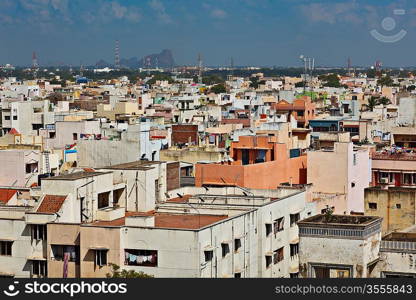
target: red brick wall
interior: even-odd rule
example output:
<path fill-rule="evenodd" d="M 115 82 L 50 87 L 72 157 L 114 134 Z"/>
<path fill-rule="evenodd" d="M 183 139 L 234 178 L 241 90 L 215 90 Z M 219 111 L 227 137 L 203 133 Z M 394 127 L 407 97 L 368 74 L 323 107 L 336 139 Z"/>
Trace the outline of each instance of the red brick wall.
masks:
<path fill-rule="evenodd" d="M 188 143 L 190 138 L 191 143 L 195 144 L 196 146 L 198 143 L 198 125 L 173 125 L 172 128 L 172 144 L 175 145 L 179 143 Z"/>
<path fill-rule="evenodd" d="M 180 163 L 178 162 L 167 163 L 167 188 L 168 192 L 170 190 L 176 189 L 180 187 Z"/>

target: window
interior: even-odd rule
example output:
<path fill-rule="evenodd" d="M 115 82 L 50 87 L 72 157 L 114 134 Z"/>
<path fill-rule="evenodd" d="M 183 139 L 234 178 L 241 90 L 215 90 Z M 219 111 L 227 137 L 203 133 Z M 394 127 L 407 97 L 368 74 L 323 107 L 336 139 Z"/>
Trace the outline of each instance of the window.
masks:
<path fill-rule="evenodd" d="M 280 248 L 278 250 L 274 251 L 273 259 L 273 263 L 276 264 L 284 259 L 284 247 Z"/>
<path fill-rule="evenodd" d="M 237 251 L 238 251 L 239 248 L 241 248 L 241 240 L 240 238 L 236 238 L 234 241 L 234 250 Z"/>
<path fill-rule="evenodd" d="M 157 203 L 159 200 L 159 181 L 157 178 L 155 181 L 155 199 Z M 152 160 L 154 160 L 153 158 Z"/>
<path fill-rule="evenodd" d="M 241 278 L 241 272 L 236 273 L 234 274 L 234 278 Z"/>
<path fill-rule="evenodd" d="M 351 182 L 351 187 L 354 188 L 355 186 L 355 182 Z"/>
<path fill-rule="evenodd" d="M 13 242 L 11 241 L 0 241 L 0 255 L 5 256 L 11 256 L 12 254 L 12 246 Z"/>
<path fill-rule="evenodd" d="M 229 244 L 227 243 L 221 243 L 222 255 L 222 257 L 225 257 L 230 251 Z"/>
<path fill-rule="evenodd" d="M 129 249 L 125 249 L 125 265 L 142 266 L 153 267 L 157 267 L 158 263 L 158 255 L 157 250 L 149 250 Z"/>
<path fill-rule="evenodd" d="M 274 234 L 276 234 L 276 233 L 284 230 L 284 217 L 280 218 L 276 220 L 275 219 L 274 226 Z"/>
<path fill-rule="evenodd" d="M 31 229 L 32 239 L 35 240 L 46 240 L 46 225 L 42 225 L 34 224 L 35 225 L 31 225 Z"/>
<path fill-rule="evenodd" d="M 290 244 L 290 256 L 292 257 L 298 254 L 299 252 L 299 243 L 295 243 L 297 244 Z"/>
<path fill-rule="evenodd" d="M 32 275 L 34 275 L 38 277 L 47 277 L 47 272 L 46 261 L 34 260 L 32 260 Z"/>
<path fill-rule="evenodd" d="M 4 116 L 5 120 L 10 120 L 10 116 L 5 116 L 5 118 Z"/>
<path fill-rule="evenodd" d="M 396 206 L 397 209 L 401 209 L 401 204 L 397 203 Z"/>
<path fill-rule="evenodd" d="M 38 168 L 38 164 L 37 162 L 35 163 L 30 163 L 25 165 L 25 168 L 26 174 L 34 173 L 37 172 Z"/>
<path fill-rule="evenodd" d="M 41 124 L 32 124 L 32 130 L 38 130 L 42 128 L 44 126 Z"/>
<path fill-rule="evenodd" d="M 266 257 L 265 255 L 266 263 L 266 268 L 270 267 L 272 263 L 272 257 L 268 255 Z"/>
<path fill-rule="evenodd" d="M 213 251 L 211 250 L 206 250 L 205 252 L 204 250 L 205 262 L 209 262 L 212 261 L 213 257 Z"/>
<path fill-rule="evenodd" d="M 107 250 L 105 249 L 101 250 L 95 250 L 95 262 L 97 266 L 102 266 L 107 265 Z"/>
<path fill-rule="evenodd" d="M 265 224 L 266 228 L 266 236 L 269 236 L 272 232 L 272 224 Z"/>
<path fill-rule="evenodd" d="M 416 174 L 412 174 L 406 173 L 404 174 L 403 175 L 403 184 L 409 185 L 416 184 Z"/>
<path fill-rule="evenodd" d="M 377 209 L 377 203 L 370 202 L 368 203 L 369 205 L 369 209 Z"/>
<path fill-rule="evenodd" d="M 290 226 L 292 227 L 297 224 L 295 223 L 298 222 L 300 219 L 300 214 L 298 213 L 294 214 L 290 214 Z"/>
<path fill-rule="evenodd" d="M 103 193 L 99 193 L 98 196 L 98 209 L 109 207 L 109 198 L 110 192 L 105 192 Z"/>
<path fill-rule="evenodd" d="M 16 116 L 17 115 L 13 116 L 13 120 L 17 120 L 19 118 Z"/>
<path fill-rule="evenodd" d="M 297 273 L 290 273 L 290 278 L 299 278 L 299 272 L 295 272 Z"/>
<path fill-rule="evenodd" d="M 355 152 L 353 155 L 353 164 L 354 166 L 357 165 L 357 155 Z"/>
<path fill-rule="evenodd" d="M 298 111 L 297 114 L 297 116 L 302 117 L 304 116 L 304 111 Z"/>
<path fill-rule="evenodd" d="M 65 256 L 68 256 L 68 261 L 73 262 L 79 263 L 79 246 L 59 245 L 52 245 L 51 249 L 52 251 L 52 259 L 58 261 L 63 261 L 65 258 Z"/>

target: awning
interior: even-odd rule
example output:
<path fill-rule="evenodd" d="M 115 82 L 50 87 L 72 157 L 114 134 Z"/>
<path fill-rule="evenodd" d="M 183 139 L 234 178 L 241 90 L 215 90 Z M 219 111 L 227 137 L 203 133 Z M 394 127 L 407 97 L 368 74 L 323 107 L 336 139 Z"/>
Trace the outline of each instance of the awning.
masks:
<path fill-rule="evenodd" d="M 291 243 L 289 244 L 298 244 L 299 242 L 299 238 L 298 237 L 293 240 L 289 242 Z"/>
<path fill-rule="evenodd" d="M 215 247 L 211 246 L 206 246 L 205 248 L 204 246 L 204 251 L 212 251 L 216 248 Z"/>
<path fill-rule="evenodd" d="M 9 242 L 14 242 L 15 240 L 16 239 L 10 238 L 4 238 L 0 237 L 0 241 Z"/>
<path fill-rule="evenodd" d="M 265 253 L 265 256 L 273 256 L 273 252 L 271 251 L 269 251 Z"/>
<path fill-rule="evenodd" d="M 27 260 L 42 261 L 46 261 L 47 259 L 43 257 L 39 257 L 31 256 L 26 258 L 28 259 Z"/>
<path fill-rule="evenodd" d="M 299 272 L 299 266 L 291 266 L 289 269 L 289 273 L 295 273 Z"/>
<path fill-rule="evenodd" d="M 109 248 L 105 247 L 89 247 L 90 250 L 97 250 L 95 251 L 102 250 L 109 250 Z"/>

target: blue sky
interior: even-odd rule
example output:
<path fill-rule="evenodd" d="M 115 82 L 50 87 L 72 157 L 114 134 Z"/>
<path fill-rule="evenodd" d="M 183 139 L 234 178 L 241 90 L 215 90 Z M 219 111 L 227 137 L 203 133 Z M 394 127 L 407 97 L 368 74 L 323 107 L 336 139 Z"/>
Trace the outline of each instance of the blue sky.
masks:
<path fill-rule="evenodd" d="M 370 65 L 380 59 L 385 66 L 416 66 L 415 50 L 416 42 L 416 0 L 389 1 L 385 0 L 358 0 L 354 1 L 338 0 L 185 0 L 0 0 L 0 64 L 10 63 L 18 65 L 31 64 L 31 52 L 36 50 L 40 64 L 46 65 L 51 62 L 62 62 L 75 65 L 93 64 L 101 58 L 113 63 L 114 57 L 114 44 L 116 39 L 120 40 L 121 57 L 128 58 L 135 56 L 140 57 L 166 48 L 172 50 L 177 64 L 195 64 L 198 52 L 202 53 L 205 65 L 228 65 L 232 56 L 236 65 L 299 66 L 299 54 L 315 57 L 318 65 L 345 65 L 350 56 L 354 65 Z M 401 41 L 394 43 L 380 43 L 369 34 L 373 28 L 384 34 L 394 34 L 403 29 L 408 33 Z M 381 23 L 385 17 L 392 17 L 396 22 L 396 28 L 388 32 L 382 28 Z M 405 15 L 393 15 L 393 9 L 405 9 Z"/>

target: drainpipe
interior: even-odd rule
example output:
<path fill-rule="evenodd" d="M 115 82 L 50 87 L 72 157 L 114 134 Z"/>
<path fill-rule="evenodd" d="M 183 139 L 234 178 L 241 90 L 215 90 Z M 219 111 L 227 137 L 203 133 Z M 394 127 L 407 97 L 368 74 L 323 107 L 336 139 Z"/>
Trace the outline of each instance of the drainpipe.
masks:
<path fill-rule="evenodd" d="M 136 212 L 140 211 L 139 210 L 138 197 L 138 173 L 136 170 L 135 186 L 136 184 Z"/>

